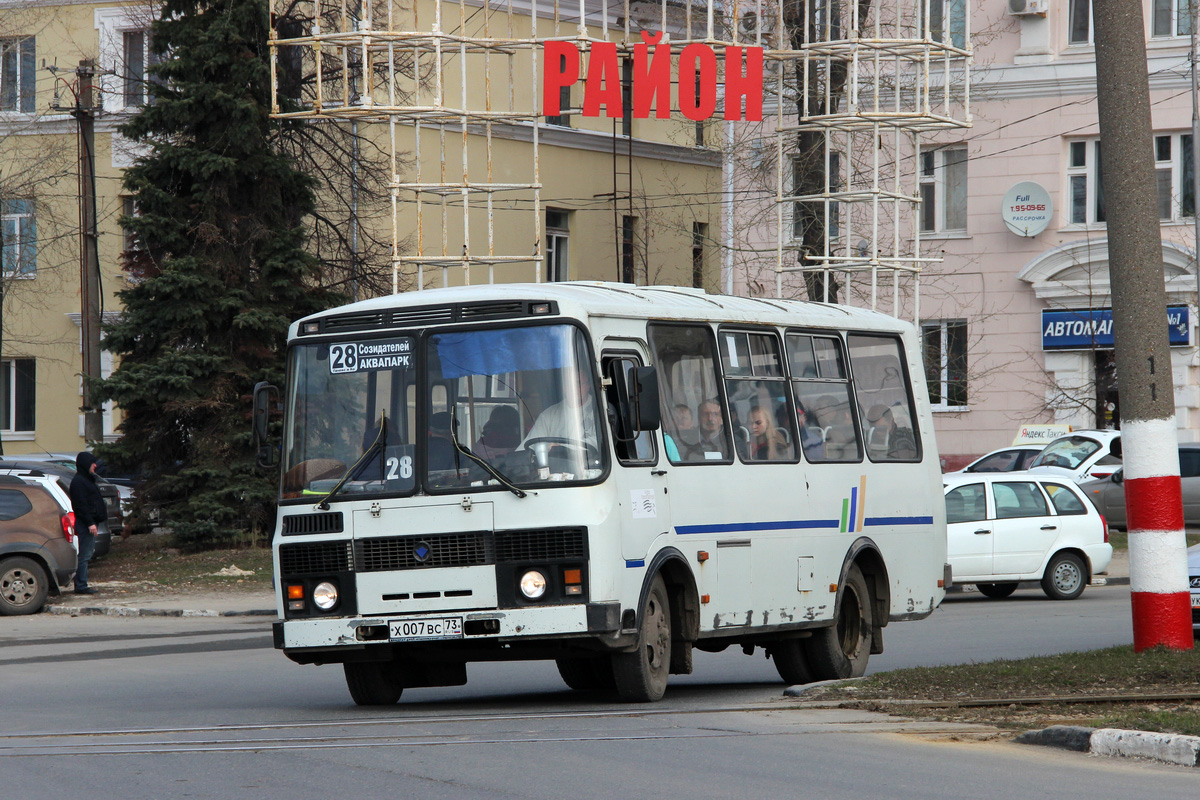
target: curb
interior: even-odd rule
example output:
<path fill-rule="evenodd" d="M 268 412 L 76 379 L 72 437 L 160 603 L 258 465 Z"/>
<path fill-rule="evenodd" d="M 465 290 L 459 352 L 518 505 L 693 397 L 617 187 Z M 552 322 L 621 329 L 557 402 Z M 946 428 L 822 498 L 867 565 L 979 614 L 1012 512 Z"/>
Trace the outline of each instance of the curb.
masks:
<path fill-rule="evenodd" d="M 1137 758 L 1146 758 L 1167 763 L 1191 767 L 1200 766 L 1200 737 L 1115 729 L 1097 729 L 1075 726 L 1052 726 L 1042 730 L 1024 732 L 1014 739 L 1018 743 L 1057 747 L 1101 756 Z"/>
<path fill-rule="evenodd" d="M 66 606 L 49 604 L 43 607 L 44 612 L 52 615 L 73 616 L 154 617 L 228 617 L 251 616 L 274 616 L 277 612 L 273 609 L 260 609 L 225 611 L 184 609 L 161 609 L 120 606 Z"/>

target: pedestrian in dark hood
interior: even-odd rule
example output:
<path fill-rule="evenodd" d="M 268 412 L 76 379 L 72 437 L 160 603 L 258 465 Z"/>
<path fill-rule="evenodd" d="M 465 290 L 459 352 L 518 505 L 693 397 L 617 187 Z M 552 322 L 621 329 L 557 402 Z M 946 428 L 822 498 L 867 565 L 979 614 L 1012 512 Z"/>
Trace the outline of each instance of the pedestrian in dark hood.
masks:
<path fill-rule="evenodd" d="M 90 453 L 85 451 L 78 454 L 76 462 L 76 473 L 70 485 L 69 493 L 75 518 L 75 529 L 79 543 L 78 563 L 74 579 L 75 594 L 95 594 L 96 590 L 90 587 L 87 580 L 88 564 L 94 552 L 98 526 L 105 522 L 108 513 L 95 478 L 97 459 Z"/>

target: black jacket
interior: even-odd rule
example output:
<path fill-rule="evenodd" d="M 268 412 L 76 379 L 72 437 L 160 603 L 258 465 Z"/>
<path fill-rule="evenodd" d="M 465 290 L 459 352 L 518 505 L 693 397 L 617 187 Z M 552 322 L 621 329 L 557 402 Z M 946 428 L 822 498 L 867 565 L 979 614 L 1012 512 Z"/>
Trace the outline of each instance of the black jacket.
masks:
<path fill-rule="evenodd" d="M 81 452 L 77 458 L 77 471 L 70 485 L 69 494 L 76 521 L 76 531 L 85 532 L 93 525 L 100 525 L 106 521 L 107 512 L 102 495 L 91 471 L 91 467 L 96 461 L 95 456 L 87 452 Z"/>

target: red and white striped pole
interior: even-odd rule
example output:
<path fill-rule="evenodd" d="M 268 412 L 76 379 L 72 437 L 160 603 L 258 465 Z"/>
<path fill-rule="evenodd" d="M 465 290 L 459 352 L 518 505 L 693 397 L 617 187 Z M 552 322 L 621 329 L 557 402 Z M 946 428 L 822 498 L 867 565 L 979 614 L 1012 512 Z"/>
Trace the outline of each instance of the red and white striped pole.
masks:
<path fill-rule="evenodd" d="M 1122 422 L 1122 436 L 1131 584 L 1131 597 L 1135 653 L 1159 645 L 1177 649 L 1191 649 L 1193 645 L 1192 624 L 1176 428 L 1174 419 Z"/>
<path fill-rule="evenodd" d="M 1157 195 L 1142 0 L 1109 0 L 1091 4 L 1095 45 L 1098 119 L 1104 154 L 1101 169 L 1108 210 L 1107 233 L 1122 434 L 1135 652 L 1158 646 L 1187 650 L 1193 647 L 1177 445 L 1171 356 L 1166 323 L 1166 300 L 1162 237 L 1154 200 Z"/>

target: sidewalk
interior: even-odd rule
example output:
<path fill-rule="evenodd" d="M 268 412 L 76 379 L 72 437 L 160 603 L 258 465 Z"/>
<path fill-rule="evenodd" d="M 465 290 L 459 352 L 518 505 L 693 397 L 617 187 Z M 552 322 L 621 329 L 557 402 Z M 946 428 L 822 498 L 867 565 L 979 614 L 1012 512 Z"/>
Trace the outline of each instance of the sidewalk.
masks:
<path fill-rule="evenodd" d="M 97 589 L 97 595 L 77 595 L 67 589 L 58 597 L 51 597 L 44 608 L 44 613 L 73 616 L 103 615 L 125 617 L 197 617 L 276 616 L 274 595 L 268 591 L 227 591 L 188 592 L 180 594 L 130 591 L 128 585 L 117 582 L 91 582 L 92 587 Z"/>

